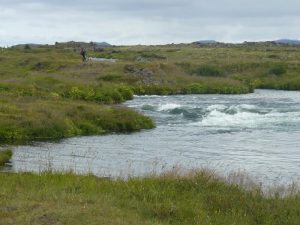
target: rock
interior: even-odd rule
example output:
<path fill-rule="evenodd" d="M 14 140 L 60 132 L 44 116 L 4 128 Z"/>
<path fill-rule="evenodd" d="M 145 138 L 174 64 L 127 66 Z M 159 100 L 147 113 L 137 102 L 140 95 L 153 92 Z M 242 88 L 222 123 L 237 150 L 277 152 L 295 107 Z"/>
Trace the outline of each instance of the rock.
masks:
<path fill-rule="evenodd" d="M 155 82 L 154 73 L 150 69 L 146 68 L 138 68 L 132 65 L 126 65 L 124 68 L 124 69 L 126 73 L 130 73 L 134 75 L 135 76 L 140 79 L 143 84 L 153 84 Z"/>

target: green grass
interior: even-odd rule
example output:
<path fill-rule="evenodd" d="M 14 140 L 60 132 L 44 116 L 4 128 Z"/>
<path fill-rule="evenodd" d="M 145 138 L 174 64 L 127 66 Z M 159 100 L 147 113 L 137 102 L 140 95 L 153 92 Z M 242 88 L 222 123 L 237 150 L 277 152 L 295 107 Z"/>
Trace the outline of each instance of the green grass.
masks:
<path fill-rule="evenodd" d="M 236 184 L 231 184 L 207 171 L 199 171 L 181 175 L 174 173 L 169 173 L 158 176 L 151 176 L 144 178 L 132 178 L 128 180 L 116 180 L 97 178 L 93 176 L 78 176 L 71 174 L 60 174 L 44 173 L 37 175 L 26 173 L 13 174 L 5 173 L 0 173 L 0 224 L 25 224 L 39 225 L 48 224 L 124 224 L 167 224 L 190 225 L 197 224 L 230 225 L 234 224 L 245 225 L 280 225 L 285 224 L 298 225 L 300 220 L 300 198 L 299 193 L 290 193 L 283 197 L 277 194 L 265 196 L 259 187 L 254 187 L 247 191 Z"/>
<path fill-rule="evenodd" d="M 4 166 L 5 164 L 6 163 L 11 159 L 12 155 L 13 154 L 11 150 L 7 149 L 9 150 L 0 150 L 0 166 Z"/>
<path fill-rule="evenodd" d="M 131 132 L 138 131 L 142 129 L 149 129 L 154 127 L 152 120 L 132 110 L 119 106 L 102 105 L 97 103 L 75 100 L 57 100 L 56 98 L 50 99 L 44 99 L 19 97 L 17 98 L 6 98 L 6 101 L 1 101 L 0 112 L 0 122 L 1 126 L 0 133 L 0 142 L 5 143 L 24 143 L 25 141 L 40 140 L 58 139 L 81 135 L 90 135 L 112 133 Z"/>

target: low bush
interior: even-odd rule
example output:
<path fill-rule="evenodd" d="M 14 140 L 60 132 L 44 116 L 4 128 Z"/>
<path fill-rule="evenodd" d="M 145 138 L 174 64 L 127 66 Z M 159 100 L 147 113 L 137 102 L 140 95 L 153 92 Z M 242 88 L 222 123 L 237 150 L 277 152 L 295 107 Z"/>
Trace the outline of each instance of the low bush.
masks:
<path fill-rule="evenodd" d="M 274 75 L 279 76 L 285 74 L 287 71 L 285 66 L 280 64 L 276 65 L 272 65 L 269 69 L 268 73 L 271 75 Z"/>
<path fill-rule="evenodd" d="M 200 66 L 192 70 L 192 74 L 194 74 L 200 76 L 223 76 L 224 74 L 224 72 L 220 70 L 220 69 L 213 66 L 207 65 L 203 65 L 201 66 Z"/>
<path fill-rule="evenodd" d="M 122 77 L 120 75 L 110 74 L 109 75 L 101 76 L 97 78 L 97 80 L 110 82 L 117 81 Z"/>
<path fill-rule="evenodd" d="M 11 159 L 12 155 L 13 154 L 11 150 L 7 149 L 9 150 L 1 150 L 0 148 L 0 166 L 4 166 L 5 164 L 6 163 Z"/>

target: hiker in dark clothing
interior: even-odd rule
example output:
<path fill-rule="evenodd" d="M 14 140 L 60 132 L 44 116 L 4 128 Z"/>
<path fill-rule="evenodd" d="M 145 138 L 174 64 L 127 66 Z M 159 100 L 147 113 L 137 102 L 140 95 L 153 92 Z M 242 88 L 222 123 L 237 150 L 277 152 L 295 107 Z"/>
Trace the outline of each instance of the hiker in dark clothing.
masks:
<path fill-rule="evenodd" d="M 86 56 L 86 52 L 84 48 L 81 48 L 80 55 L 82 56 L 82 60 L 84 63 L 87 59 Z"/>

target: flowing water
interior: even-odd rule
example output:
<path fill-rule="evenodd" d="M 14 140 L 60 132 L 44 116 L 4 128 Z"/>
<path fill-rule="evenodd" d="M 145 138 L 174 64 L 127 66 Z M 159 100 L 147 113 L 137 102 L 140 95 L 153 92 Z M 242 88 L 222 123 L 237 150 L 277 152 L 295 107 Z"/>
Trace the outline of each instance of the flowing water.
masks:
<path fill-rule="evenodd" d="M 300 92 L 256 90 L 254 94 L 240 95 L 197 95 L 175 96 L 149 96 L 137 97 L 125 104 L 153 118 L 157 125 L 156 129 L 131 134 L 83 137 L 64 140 L 58 143 L 36 143 L 31 146 L 23 146 L 14 148 L 14 154 L 12 162 L 12 170 L 17 171 L 68 170 L 73 170 L 78 173 L 91 173 L 101 176 L 137 176 L 170 169 L 176 165 L 186 169 L 197 168 L 209 168 L 225 174 L 231 171 L 245 171 L 260 182 L 281 182 L 300 181 Z"/>

